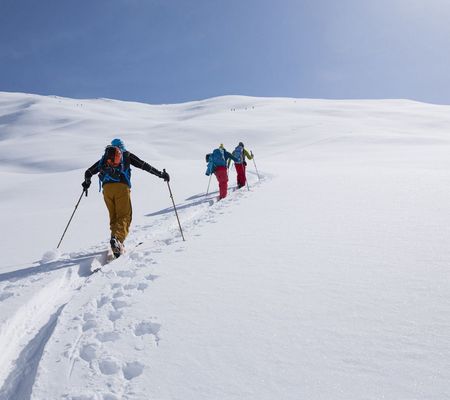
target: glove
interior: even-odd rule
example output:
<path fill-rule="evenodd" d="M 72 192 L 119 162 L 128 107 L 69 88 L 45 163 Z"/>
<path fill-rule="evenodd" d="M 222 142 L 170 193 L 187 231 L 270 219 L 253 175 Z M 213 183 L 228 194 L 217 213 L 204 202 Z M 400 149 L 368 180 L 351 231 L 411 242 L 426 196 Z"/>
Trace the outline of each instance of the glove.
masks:
<path fill-rule="evenodd" d="M 83 189 L 87 191 L 88 187 L 89 188 L 91 184 L 91 179 L 89 178 L 85 178 L 85 179 L 82 184 Z"/>
<path fill-rule="evenodd" d="M 160 173 L 160 178 L 164 179 L 165 182 L 169 182 L 170 181 L 170 177 L 168 173 L 164 170 L 162 170 L 164 171 Z"/>

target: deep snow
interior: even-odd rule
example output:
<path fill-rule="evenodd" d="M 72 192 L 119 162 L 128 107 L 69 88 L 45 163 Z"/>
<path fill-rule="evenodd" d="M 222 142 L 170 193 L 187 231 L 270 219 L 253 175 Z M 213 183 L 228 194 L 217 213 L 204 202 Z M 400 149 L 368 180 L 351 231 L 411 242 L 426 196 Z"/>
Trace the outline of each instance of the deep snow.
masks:
<path fill-rule="evenodd" d="M 108 100 L 79 100 L 0 92 L 0 176 L 3 183 L 0 192 L 3 257 L 0 266 L 0 399 L 381 399 L 441 399 L 448 398 L 450 346 L 448 261 L 449 215 L 449 107 L 400 100 L 378 101 L 341 101 L 259 98 L 230 96 L 176 105 L 149 105 Z M 187 240 L 181 240 L 165 183 L 140 170 L 133 170 L 133 228 L 126 245 L 145 243 L 90 277 L 90 265 L 101 262 L 107 245 L 108 229 L 106 210 L 94 180 L 88 197 L 83 199 L 61 247 L 61 256 L 53 252 L 81 191 L 82 172 L 98 158 L 104 146 L 115 137 L 122 137 L 130 150 L 159 169 L 167 168 Z M 213 177 L 211 194 L 207 198 L 204 154 L 222 142 L 230 151 L 241 139 L 256 155 L 261 182 L 249 162 L 250 190 L 230 191 L 228 199 L 214 204 L 217 187 Z M 235 172 L 230 172 L 230 187 L 235 185 Z"/>

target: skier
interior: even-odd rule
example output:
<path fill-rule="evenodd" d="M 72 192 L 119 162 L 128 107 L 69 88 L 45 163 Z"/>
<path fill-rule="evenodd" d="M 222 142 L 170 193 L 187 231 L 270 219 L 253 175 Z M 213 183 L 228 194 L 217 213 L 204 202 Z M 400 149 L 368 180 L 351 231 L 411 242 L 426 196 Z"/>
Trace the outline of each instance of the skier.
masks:
<path fill-rule="evenodd" d="M 250 153 L 244 148 L 244 145 L 241 141 L 232 153 L 234 157 L 239 160 L 234 162 L 237 175 L 237 185 L 238 189 L 244 187 L 246 183 L 246 168 L 247 162 L 246 164 L 245 158 L 249 159 L 249 160 L 253 159 L 253 154 L 251 151 Z M 228 168 L 230 165 L 230 161 L 228 161 Z"/>
<path fill-rule="evenodd" d="M 85 171 L 85 179 L 81 186 L 87 191 L 91 184 L 91 177 L 99 172 L 99 181 L 103 189 L 103 197 L 109 212 L 111 236 L 110 243 L 114 255 L 117 259 L 124 251 L 124 242 L 128 234 L 132 218 L 132 209 L 130 193 L 131 183 L 131 165 L 137 167 L 169 182 L 170 178 L 168 173 L 159 171 L 127 150 L 122 140 L 116 138 L 106 148 L 102 158 Z"/>
<path fill-rule="evenodd" d="M 218 200 L 224 199 L 227 195 L 228 178 L 227 169 L 227 161 L 230 159 L 236 162 L 239 160 L 225 149 L 223 144 L 220 144 L 219 148 L 216 149 L 211 153 L 206 156 L 206 160 L 208 163 L 206 173 L 207 177 L 213 173 L 214 173 L 218 181 L 219 185 L 219 195 Z"/>

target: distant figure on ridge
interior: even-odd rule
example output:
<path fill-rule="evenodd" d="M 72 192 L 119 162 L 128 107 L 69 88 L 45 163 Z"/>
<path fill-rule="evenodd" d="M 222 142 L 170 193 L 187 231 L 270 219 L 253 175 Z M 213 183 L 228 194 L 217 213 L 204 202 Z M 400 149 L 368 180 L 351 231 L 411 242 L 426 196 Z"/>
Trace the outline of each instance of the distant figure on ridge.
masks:
<path fill-rule="evenodd" d="M 85 179 L 82 184 L 83 188 L 87 191 L 91 183 L 91 177 L 99 172 L 99 178 L 103 191 L 104 200 L 109 212 L 111 236 L 110 243 L 113 253 L 116 258 L 123 254 L 124 250 L 123 244 L 128 234 L 132 218 L 132 207 L 130 194 L 131 182 L 131 165 L 137 167 L 169 182 L 170 178 L 167 172 L 162 172 L 158 170 L 139 158 L 131 152 L 127 151 L 121 139 L 114 139 L 106 148 L 104 153 L 100 160 L 95 163 L 85 171 Z"/>
<path fill-rule="evenodd" d="M 244 187 L 246 183 L 246 168 L 247 162 L 246 164 L 245 158 L 252 160 L 253 158 L 253 154 L 251 151 L 250 153 L 244 148 L 244 144 L 240 141 L 238 145 L 235 149 L 232 154 L 238 161 L 235 161 L 234 163 L 237 175 L 237 185 L 238 189 Z M 228 161 L 228 168 L 230 165 L 231 161 Z"/>
<path fill-rule="evenodd" d="M 227 196 L 228 181 L 227 166 L 227 161 L 231 159 L 236 162 L 238 158 L 236 158 L 224 148 L 223 144 L 222 144 L 211 153 L 206 155 L 206 160 L 208 163 L 206 173 L 207 177 L 214 173 L 218 181 L 219 185 L 219 201 Z"/>

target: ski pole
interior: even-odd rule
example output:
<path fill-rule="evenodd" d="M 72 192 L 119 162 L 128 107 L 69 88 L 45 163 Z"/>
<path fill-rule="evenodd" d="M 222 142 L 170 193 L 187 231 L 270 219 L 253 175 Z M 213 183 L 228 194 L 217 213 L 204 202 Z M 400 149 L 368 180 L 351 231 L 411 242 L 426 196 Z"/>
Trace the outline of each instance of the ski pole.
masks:
<path fill-rule="evenodd" d="M 209 177 L 209 180 L 207 190 L 205 195 L 205 199 L 208 195 L 209 193 L 210 184 L 212 175 L 212 172 Z"/>
<path fill-rule="evenodd" d="M 173 196 L 170 186 L 169 182 L 168 181 L 166 182 L 168 187 L 170 196 L 172 201 L 175 213 L 178 223 L 180 231 L 183 241 L 185 241 L 185 240 L 180 222 L 177 211 Z M 164 168 L 163 171 L 164 172 L 166 172 Z"/>
<path fill-rule="evenodd" d="M 87 189 L 83 189 L 83 190 L 78 201 L 75 206 L 75 208 L 64 231 L 60 240 L 57 246 L 57 250 L 59 248 L 62 241 L 69 226 L 77 209 L 79 204 L 81 201 L 83 194 L 88 195 L 88 193 Z"/>
<path fill-rule="evenodd" d="M 255 158 L 255 157 L 251 151 L 252 159 L 255 167 L 256 173 L 257 171 L 258 180 L 260 180 L 260 176 L 256 165 Z"/>
<path fill-rule="evenodd" d="M 244 177 L 246 181 L 246 185 L 249 192 L 250 190 L 248 180 L 246 174 L 246 164 L 244 161 Z"/>

